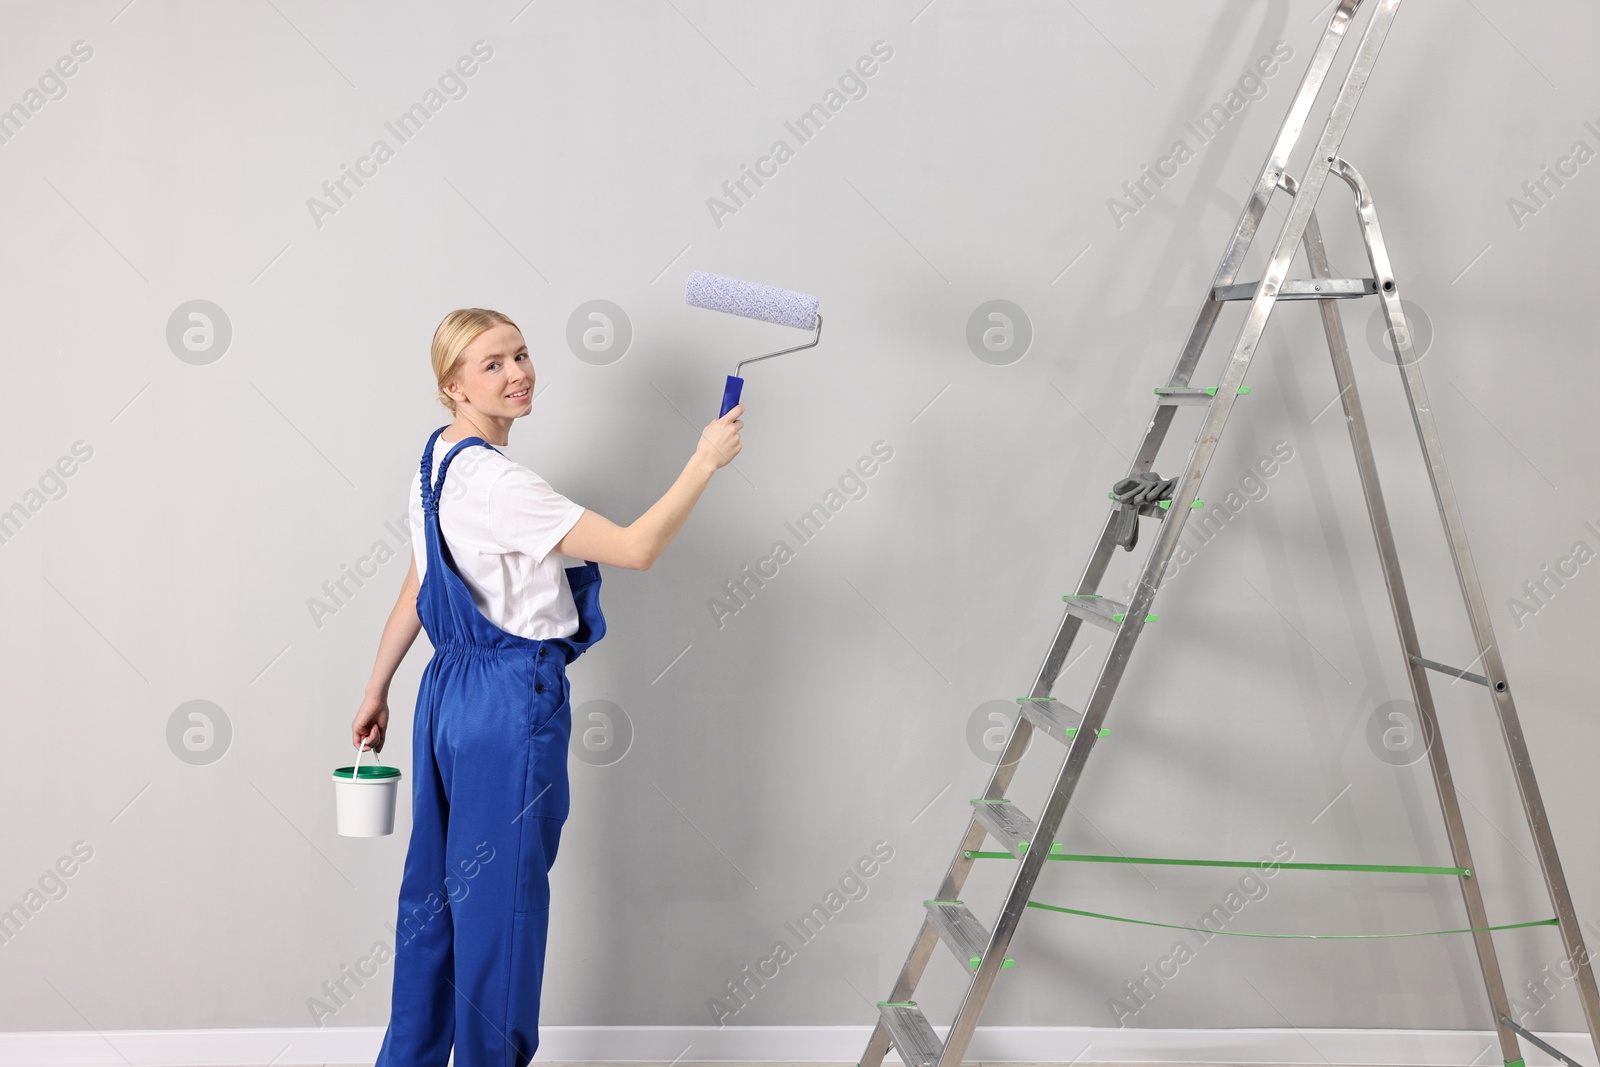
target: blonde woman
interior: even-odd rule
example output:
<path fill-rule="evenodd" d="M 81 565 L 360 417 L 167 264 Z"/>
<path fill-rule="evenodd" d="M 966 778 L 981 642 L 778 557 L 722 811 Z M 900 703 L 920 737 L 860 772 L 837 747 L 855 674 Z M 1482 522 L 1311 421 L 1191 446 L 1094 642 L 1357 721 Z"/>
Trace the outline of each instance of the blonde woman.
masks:
<path fill-rule="evenodd" d="M 400 888 L 391 1020 L 377 1062 L 380 1067 L 444 1067 L 454 1046 L 456 1067 L 524 1067 L 539 1045 L 537 1025 L 549 916 L 549 874 L 569 807 L 567 755 L 571 716 L 566 666 L 605 633 L 598 564 L 647 570 L 678 533 L 714 472 L 739 454 L 742 404 L 707 425 L 691 458 L 671 488 L 639 518 L 625 528 L 569 500 L 531 470 L 501 454 L 514 421 L 529 412 L 536 381 L 528 350 L 517 325 L 499 312 L 473 308 L 450 312 L 433 335 L 432 361 L 439 397 L 455 418 L 430 436 L 410 488 L 413 556 L 409 573 L 385 626 L 365 697 L 352 725 L 352 743 L 382 751 L 389 717 L 387 687 L 420 628 L 425 628 L 435 651 L 420 680 L 413 723 L 413 825 Z M 563 568 L 560 555 L 586 560 L 582 566 Z"/>

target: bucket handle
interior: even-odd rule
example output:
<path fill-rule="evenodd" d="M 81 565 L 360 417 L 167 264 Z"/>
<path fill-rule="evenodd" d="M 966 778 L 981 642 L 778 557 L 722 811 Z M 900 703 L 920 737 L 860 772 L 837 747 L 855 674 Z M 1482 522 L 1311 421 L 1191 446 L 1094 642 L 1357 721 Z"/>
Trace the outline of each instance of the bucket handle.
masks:
<path fill-rule="evenodd" d="M 362 754 L 367 750 L 367 740 L 363 738 L 358 749 L 358 755 L 355 763 L 352 769 L 352 782 L 359 782 L 359 767 Z M 376 750 L 373 750 L 375 762 L 381 762 L 380 758 Z"/>

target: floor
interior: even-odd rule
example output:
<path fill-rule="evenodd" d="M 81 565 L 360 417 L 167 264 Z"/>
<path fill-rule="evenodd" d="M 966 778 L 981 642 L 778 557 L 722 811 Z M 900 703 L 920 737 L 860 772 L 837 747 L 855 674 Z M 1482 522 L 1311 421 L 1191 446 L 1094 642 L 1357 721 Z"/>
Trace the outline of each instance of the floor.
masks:
<path fill-rule="evenodd" d="M 855 1063 L 845 1062 L 805 1061 L 567 1061 L 542 1060 L 535 1058 L 532 1067 L 613 1067 L 625 1063 L 629 1067 L 856 1067 Z M 1098 1065 L 1080 1062 L 1072 1065 L 1057 1063 L 1039 1063 L 1012 1061 L 966 1061 L 962 1067 L 1098 1067 Z M 1142 1063 L 1137 1067 L 1195 1067 L 1190 1065 Z M 365 1064 L 325 1064 L 320 1067 L 371 1067 Z M 897 1065 L 898 1060 L 886 1060 L 886 1064 Z M 1211 1063 L 1205 1067 L 1217 1067 Z"/>

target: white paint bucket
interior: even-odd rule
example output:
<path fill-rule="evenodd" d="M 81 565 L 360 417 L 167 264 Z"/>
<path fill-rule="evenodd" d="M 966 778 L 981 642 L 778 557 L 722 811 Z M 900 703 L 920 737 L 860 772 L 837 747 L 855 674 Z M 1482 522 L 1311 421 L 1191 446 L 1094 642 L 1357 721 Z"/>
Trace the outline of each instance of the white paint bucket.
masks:
<path fill-rule="evenodd" d="M 398 790 L 402 775 L 399 769 L 378 764 L 361 766 L 361 754 L 367 749 L 363 741 L 355 766 L 337 768 L 334 772 L 337 830 L 341 836 L 372 837 L 393 834 Z"/>

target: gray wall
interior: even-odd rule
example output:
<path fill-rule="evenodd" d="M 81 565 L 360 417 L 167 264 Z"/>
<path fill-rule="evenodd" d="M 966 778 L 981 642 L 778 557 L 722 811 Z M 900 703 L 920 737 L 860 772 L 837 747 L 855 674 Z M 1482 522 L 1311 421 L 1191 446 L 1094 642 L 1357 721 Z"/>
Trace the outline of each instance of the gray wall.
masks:
<path fill-rule="evenodd" d="M 543 391 L 508 449 L 574 499 L 625 523 L 676 477 L 734 362 L 798 335 L 684 306 L 683 276 L 698 268 L 821 294 L 828 332 L 815 350 L 748 369 L 746 446 L 653 570 L 604 572 L 609 636 L 573 668 L 580 731 L 609 700 L 631 724 L 631 747 L 572 759 L 573 811 L 555 870 L 549 1024 L 709 1024 L 708 1001 L 784 939 L 794 955 L 729 1023 L 870 1023 L 982 786 L 985 714 L 1026 691 L 1150 408 L 1323 23 L 1322 3 L 821 3 L 184 4 L 114 2 L 5 8 L 0 104 L 38 104 L 0 148 L 10 416 L 0 463 L 0 504 L 27 513 L 0 546 L 6 758 L 0 907 L 38 905 L 0 950 L 0 1024 L 12 1029 L 310 1026 L 308 999 L 390 936 L 411 808 L 394 837 L 359 841 L 335 835 L 330 782 L 406 561 L 395 533 L 426 434 L 444 421 L 426 362 L 431 330 L 455 306 L 501 308 L 523 325 Z M 1600 141 L 1592 4 L 1416 1 L 1403 8 L 1344 146 L 1377 195 L 1403 293 L 1432 323 L 1424 371 L 1581 916 L 1596 921 L 1593 657 L 1600 563 L 1587 563 L 1529 612 L 1509 604 L 1544 567 L 1600 548 L 1588 424 L 1597 387 L 1592 272 Z M 1167 588 L 1062 835 L 1071 851 L 1254 859 L 1279 846 L 1302 860 L 1444 863 L 1448 858 L 1425 765 L 1380 743 L 1404 678 L 1314 310 L 1279 308 L 1200 496 L 1220 504 L 1241 481 L 1252 497 Z M 1200 947 L 1126 1025 L 1483 1027 L 1470 942 L 1460 938 L 1318 943 L 1220 937 Z M 1029 911 L 986 1023 L 1115 1025 L 1113 999 L 1185 934 Z M 1345 308 L 1427 651 L 1450 662 L 1473 655 L 1397 376 L 1369 347 L 1369 303 Z M 1549 915 L 1490 709 L 1480 692 L 1440 685 L 1442 714 L 1492 917 L 1507 923 Z M 1229 921 L 1235 930 L 1381 933 L 1464 925 L 1450 879 L 1281 872 Z M 1038 900 L 1183 924 L 1226 902 L 1238 871 L 1051 864 Z M 1022 307 L 1033 333 L 1026 355 L 1000 366 L 968 347 L 968 318 L 996 298 Z M 881 840 L 893 855 L 809 944 L 786 930 Z M 893 454 L 808 544 L 785 531 L 880 440 Z M 1281 40 L 1293 54 L 1207 144 L 1186 129 Z M 576 356 L 567 321 L 590 300 L 612 301 L 632 326 L 626 353 Z M 891 54 L 806 144 L 786 129 L 878 42 Z M 405 144 L 387 128 L 481 40 L 492 52 Z M 719 627 L 708 602 L 782 538 L 795 557 Z M 1195 152 L 1164 187 L 1119 221 L 1106 202 L 1185 137 Z M 394 681 L 390 761 L 408 769 L 411 702 L 429 650 L 423 637 Z M 1500 936 L 1513 990 L 1560 958 L 1553 931 Z M 1337 268 L 1365 273 L 1346 192 L 1330 186 L 1322 214 Z M 320 620 L 309 602 L 381 542 L 397 556 Z M 707 203 L 782 138 L 793 154 L 731 214 Z M 381 139 L 393 155 L 328 214 L 309 203 Z M 387 966 L 326 1023 L 381 1026 L 389 1014 Z M 939 1022 L 953 1010 L 961 974 L 941 950 L 919 997 Z M 1058 753 L 1040 738 L 1012 793 L 1035 812 Z M 1507 204 L 1581 142 L 1586 162 L 1539 203 Z M 964 896 L 988 919 L 1009 864 L 985 860 Z M 197 759 L 171 737 L 205 700 L 216 731 Z M 1098 632 L 1056 692 L 1081 699 L 1107 642 Z M 1557 1031 L 1582 1025 L 1569 987 L 1532 1024 Z M 211 343 L 182 345 L 192 301 L 210 301 Z M 1175 471 L 1197 419 L 1187 412 L 1157 469 Z M 1293 454 L 1257 483 L 1249 469 L 1276 446 Z M 1132 576 L 1139 554 L 1117 556 L 1108 588 Z"/>

